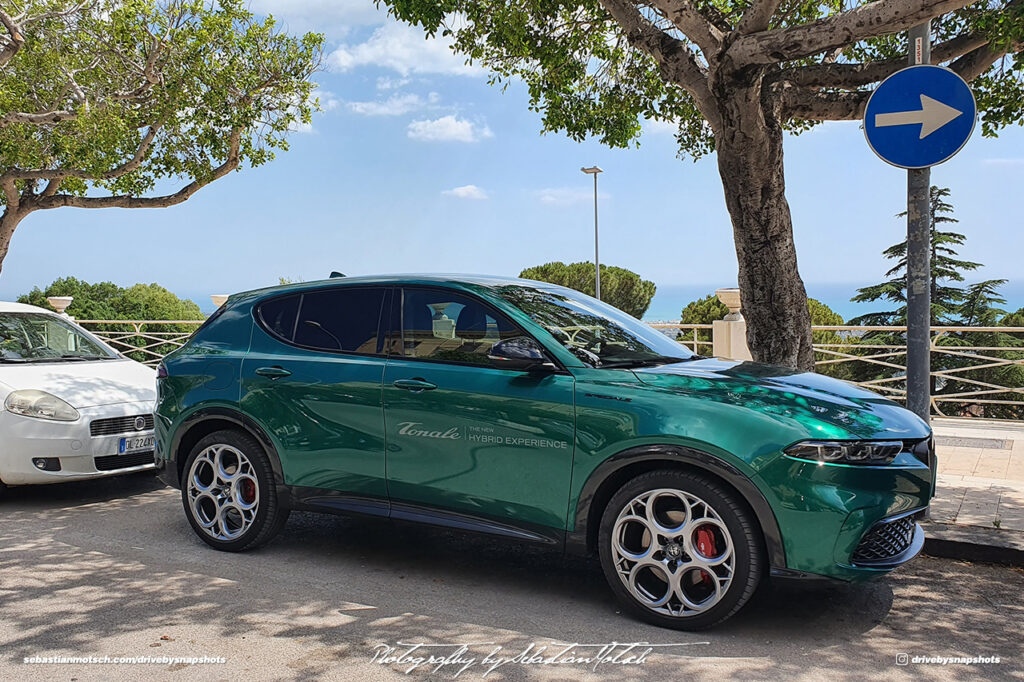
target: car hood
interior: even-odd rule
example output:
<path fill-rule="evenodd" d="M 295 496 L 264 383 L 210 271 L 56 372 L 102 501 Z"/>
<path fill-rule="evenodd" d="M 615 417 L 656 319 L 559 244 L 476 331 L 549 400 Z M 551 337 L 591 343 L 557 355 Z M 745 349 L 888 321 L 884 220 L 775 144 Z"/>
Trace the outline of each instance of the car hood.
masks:
<path fill-rule="evenodd" d="M 799 423 L 814 436 L 824 438 L 877 438 L 910 439 L 927 437 L 930 427 L 916 415 L 890 400 L 850 383 L 814 373 L 802 372 L 770 365 L 713 358 L 706 358 L 679 363 L 635 370 L 636 377 L 643 383 L 696 398 L 730 404 Z"/>
<path fill-rule="evenodd" d="M 129 359 L 82 361 L 30 364 L 0 364 L 0 387 L 7 388 L 3 392 L 25 389 L 35 389 L 48 392 L 79 408 L 130 402 L 155 401 L 156 395 L 155 387 L 156 375 L 153 369 Z"/>

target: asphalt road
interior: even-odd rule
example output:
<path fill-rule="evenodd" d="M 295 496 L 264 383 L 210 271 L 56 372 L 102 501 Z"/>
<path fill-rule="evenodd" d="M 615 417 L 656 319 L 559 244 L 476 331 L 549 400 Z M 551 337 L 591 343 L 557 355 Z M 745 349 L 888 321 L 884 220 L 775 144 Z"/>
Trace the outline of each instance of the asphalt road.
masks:
<path fill-rule="evenodd" d="M 0 680 L 166 679 L 170 680 L 273 679 L 306 680 L 453 679 L 467 680 L 692 679 L 717 678 L 807 680 L 1024 678 L 1024 570 L 922 557 L 883 580 L 866 585 L 815 587 L 768 586 L 734 619 L 710 632 L 682 633 L 655 628 L 620 615 L 596 565 L 566 561 L 534 549 L 450 532 L 308 514 L 294 514 L 281 537 L 259 551 L 237 555 L 215 552 L 194 536 L 183 516 L 178 494 L 147 475 L 110 480 L 9 490 L 0 507 Z M 223 664 L 30 664 L 25 658 L 52 656 L 222 658 Z M 596 658 L 601 643 L 662 644 L 636 662 L 643 649 L 604 651 L 618 662 L 572 662 L 569 657 Z M 999 657 L 999 664 L 913 663 L 913 657 Z M 558 663 L 533 663 L 523 652 L 546 657 L 577 643 Z M 449 660 L 441 666 L 427 664 L 430 655 Z M 412 644 L 450 645 L 412 650 Z M 912 659 L 908 665 L 897 665 L 900 653 Z"/>

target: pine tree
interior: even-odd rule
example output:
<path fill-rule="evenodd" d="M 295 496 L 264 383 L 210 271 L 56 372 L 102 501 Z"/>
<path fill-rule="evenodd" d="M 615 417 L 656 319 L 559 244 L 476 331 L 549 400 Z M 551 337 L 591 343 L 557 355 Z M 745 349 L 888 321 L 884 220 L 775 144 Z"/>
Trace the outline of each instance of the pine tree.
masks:
<path fill-rule="evenodd" d="M 958 259 L 956 248 L 964 245 L 966 238 L 962 233 L 939 230 L 941 224 L 954 224 L 960 222 L 952 216 L 954 209 L 945 199 L 951 194 L 949 189 L 932 186 L 930 190 L 931 296 L 931 321 L 932 325 L 951 324 L 961 313 L 961 305 L 968 300 L 968 290 L 954 285 L 964 281 L 964 272 L 976 270 L 982 264 Z M 868 313 L 851 320 L 851 325 L 906 325 L 907 253 L 907 240 L 883 250 L 885 258 L 898 261 L 885 275 L 889 279 L 879 284 L 859 289 L 857 294 L 851 300 L 857 303 L 884 300 L 899 304 L 896 310 Z M 991 280 L 980 284 L 989 285 L 990 295 L 995 296 L 995 289 L 1006 280 Z M 896 217 L 905 217 L 907 212 L 901 212 Z"/>

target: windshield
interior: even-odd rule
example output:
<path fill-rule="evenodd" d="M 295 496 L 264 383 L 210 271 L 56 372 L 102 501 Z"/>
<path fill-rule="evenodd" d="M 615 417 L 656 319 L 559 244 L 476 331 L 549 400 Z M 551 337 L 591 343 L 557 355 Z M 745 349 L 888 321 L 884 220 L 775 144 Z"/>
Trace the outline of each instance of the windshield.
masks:
<path fill-rule="evenodd" d="M 517 285 L 497 287 L 497 293 L 505 300 L 520 309 L 541 325 L 571 352 L 592 367 L 633 367 L 683 361 L 698 357 L 693 352 L 664 335 L 614 307 L 585 295 L 565 290 L 540 289 Z"/>
<path fill-rule="evenodd" d="M 110 359 L 119 357 L 87 335 L 71 323 L 57 316 L 43 313 L 0 313 L 0 362 L 11 362 L 73 361 L 78 360 Z"/>

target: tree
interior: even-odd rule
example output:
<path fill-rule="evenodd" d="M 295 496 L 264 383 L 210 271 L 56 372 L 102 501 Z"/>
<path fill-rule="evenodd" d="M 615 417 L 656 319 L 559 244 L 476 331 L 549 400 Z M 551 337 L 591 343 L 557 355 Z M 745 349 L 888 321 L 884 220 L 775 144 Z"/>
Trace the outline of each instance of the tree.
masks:
<path fill-rule="evenodd" d="M 713 293 L 689 303 L 681 311 L 680 324 L 710 324 L 716 320 L 722 320 L 730 311 Z M 681 331 L 677 337 L 677 341 L 689 343 L 696 353 L 712 355 L 712 331 L 705 329 L 693 329 L 691 334 Z"/>
<path fill-rule="evenodd" d="M 46 299 L 55 296 L 73 296 L 73 300 L 66 312 L 78 319 L 99 320 L 176 320 L 199 321 L 204 317 L 197 303 L 187 299 L 182 299 L 158 284 L 136 284 L 128 288 L 123 288 L 111 282 L 90 283 L 71 277 L 57 279 L 44 289 L 36 287 L 30 292 L 19 297 L 16 301 L 53 310 Z"/>
<path fill-rule="evenodd" d="M 323 36 L 311 33 L 297 39 L 277 32 L 272 18 L 257 22 L 242 0 L 24 0 L 0 4 L 0 267 L 6 256 L 16 227 L 32 212 L 61 207 L 100 208 L 168 207 L 185 201 L 203 187 L 247 163 L 256 167 L 274 158 L 274 150 L 287 150 L 287 133 L 299 123 L 307 123 L 317 105 L 309 79 L 319 64 Z"/>
<path fill-rule="evenodd" d="M 74 296 L 73 301 L 65 311 L 79 320 L 145 320 L 200 321 L 204 317 L 197 303 L 187 299 L 182 299 L 158 284 L 136 284 L 128 288 L 123 288 L 111 282 L 90 283 L 71 277 L 56 280 L 44 289 L 36 287 L 30 292 L 17 298 L 18 302 L 51 309 L 46 297 L 59 296 Z M 135 325 L 108 323 L 90 326 L 91 330 L 112 339 L 116 350 L 127 350 L 130 357 L 141 362 L 149 362 L 176 349 L 175 345 L 162 342 L 166 340 L 184 341 L 197 325 L 163 324 L 158 326 L 140 325 L 137 332 Z M 148 351 L 131 351 L 130 348 L 142 348 L 149 345 Z"/>
<path fill-rule="evenodd" d="M 680 324 L 710 324 L 725 317 L 729 310 L 713 293 L 689 303 L 682 309 Z M 813 326 L 838 326 L 844 323 L 843 318 L 825 304 L 813 298 L 807 298 L 808 313 Z M 835 331 L 829 330 L 814 330 L 812 339 L 814 344 L 849 344 L 848 340 Z M 710 330 L 694 330 L 693 338 L 687 338 L 681 333 L 677 339 L 700 347 L 704 350 L 709 350 L 712 334 Z M 816 369 L 821 373 L 846 379 L 848 372 L 843 363 L 825 365 Z M 818 361 L 836 358 L 832 353 L 816 352 L 814 357 Z"/>
<path fill-rule="evenodd" d="M 601 265 L 602 300 L 639 319 L 648 309 L 656 291 L 656 286 L 653 282 L 643 279 L 637 274 L 627 269 L 611 266 Z M 567 264 L 560 262 L 551 262 L 546 264 L 524 269 L 519 277 L 556 284 L 576 290 L 591 296 L 595 295 L 595 274 L 594 263 L 582 262 Z"/>
<path fill-rule="evenodd" d="M 946 64 L 975 85 L 986 135 L 1021 116 L 1024 105 L 1019 79 L 1023 65 L 1019 59 L 994 70 L 991 65 L 1019 49 L 1024 33 L 1024 0 L 898 0 L 805 2 L 765 0 L 383 0 L 395 17 L 454 38 L 455 48 L 490 69 L 497 84 L 519 77 L 528 87 L 531 107 L 543 113 L 544 130 L 564 131 L 575 140 L 594 135 L 610 146 L 627 146 L 640 134 L 640 117 L 677 121 L 680 154 L 695 156 L 715 151 L 731 218 L 739 267 L 738 280 L 747 309 L 748 343 L 756 360 L 812 369 L 812 341 L 805 289 L 798 271 L 791 216 L 785 194 L 782 132 L 804 130 L 824 120 L 855 120 L 861 117 L 872 85 L 906 65 L 905 41 L 893 35 L 933 18 L 932 62 Z"/>
<path fill-rule="evenodd" d="M 968 329 L 941 333 L 933 340 L 936 346 L 948 350 L 944 352 L 933 352 L 931 358 L 931 394 L 937 398 L 966 395 L 964 402 L 949 400 L 942 402 L 942 409 L 966 415 L 1019 418 L 1020 409 L 1003 403 L 971 402 L 970 393 L 988 390 L 994 385 L 1017 389 L 1024 385 L 1024 366 L 992 364 L 1004 360 L 1019 360 L 1022 356 L 1018 350 L 994 350 L 1020 348 L 1024 342 L 1018 335 L 997 331 L 977 331 Z M 986 327 L 1010 326 L 1011 316 L 999 307 L 1006 302 L 997 291 L 1008 280 L 994 279 L 956 287 L 965 281 L 965 273 L 981 267 L 980 263 L 958 259 L 957 248 L 966 243 L 965 234 L 940 230 L 939 225 L 959 222 L 952 216 L 954 208 L 947 200 L 950 190 L 933 186 L 930 190 L 931 294 L 931 325 L 938 326 Z M 864 314 L 851 320 L 853 325 L 906 326 L 907 241 L 886 248 L 882 255 L 898 263 L 886 273 L 887 281 L 860 289 L 851 300 L 858 302 L 884 300 L 899 304 L 895 309 Z M 904 373 L 900 364 L 905 358 L 906 334 L 902 331 L 871 330 L 861 336 L 859 342 L 877 355 L 876 359 L 888 364 L 861 363 L 853 369 L 852 378 L 858 381 L 883 380 L 886 388 L 902 390 Z M 1011 390 L 1004 394 L 978 394 L 983 401 L 1020 400 L 1019 391 Z M 981 349 L 957 351 L 956 347 Z"/>
<path fill-rule="evenodd" d="M 931 246 L 930 275 L 931 325 L 950 324 L 961 312 L 961 307 L 968 295 L 966 290 L 953 284 L 966 281 L 963 272 L 976 270 L 982 264 L 958 259 L 956 248 L 964 245 L 966 238 L 964 234 L 939 230 L 938 225 L 945 223 L 959 223 L 957 219 L 952 217 L 954 207 L 945 200 L 950 194 L 950 189 L 931 186 L 930 191 L 930 242 Z M 907 239 L 882 251 L 885 258 L 898 261 L 885 275 L 889 280 L 880 284 L 858 289 L 858 294 L 850 300 L 857 302 L 868 302 L 884 300 L 900 304 L 895 310 L 864 314 L 852 320 L 852 324 L 887 326 L 901 326 L 906 324 L 907 252 Z M 994 280 L 983 284 L 996 288 L 1006 280 Z M 907 212 L 900 212 L 896 217 L 905 217 Z"/>

